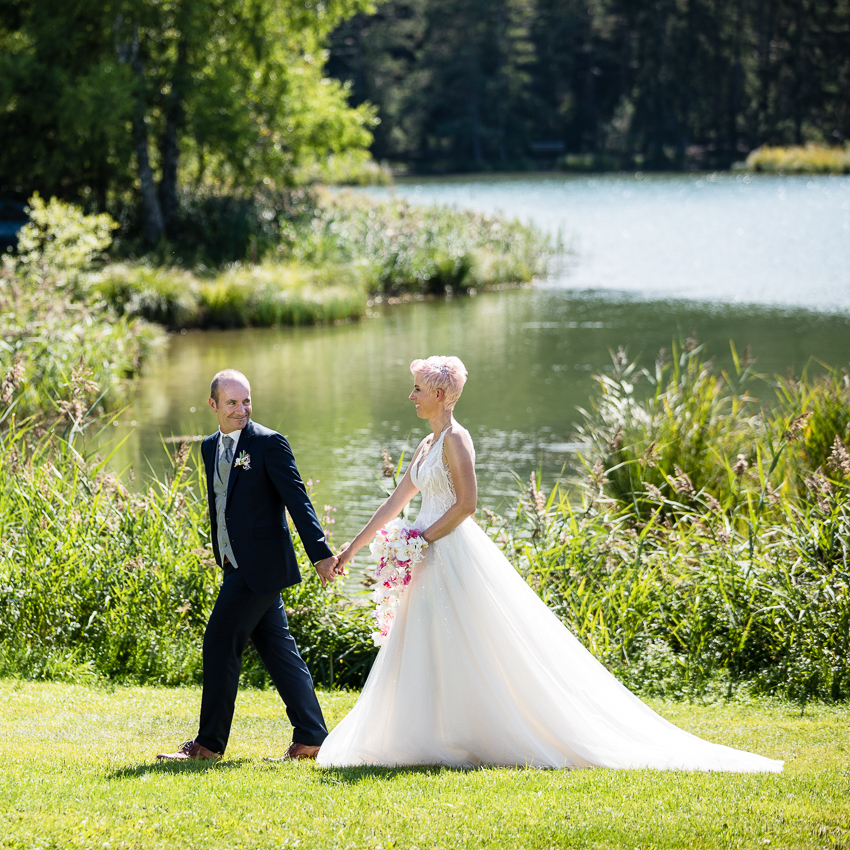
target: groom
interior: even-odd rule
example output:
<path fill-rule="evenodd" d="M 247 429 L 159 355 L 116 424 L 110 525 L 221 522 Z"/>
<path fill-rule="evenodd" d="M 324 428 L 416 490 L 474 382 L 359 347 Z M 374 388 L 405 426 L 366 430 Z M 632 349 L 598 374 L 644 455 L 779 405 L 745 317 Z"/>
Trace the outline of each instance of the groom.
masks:
<path fill-rule="evenodd" d="M 284 702 L 293 730 L 293 741 L 284 758 L 296 759 L 315 758 L 327 732 L 308 668 L 300 656 L 289 630 L 280 590 L 302 581 L 285 515 L 286 508 L 324 585 L 334 579 L 337 560 L 325 541 L 323 531 L 298 472 L 291 450 L 284 436 L 252 421 L 250 386 L 244 374 L 228 368 L 212 378 L 209 405 L 218 418 L 219 431 L 203 440 L 201 450 L 206 472 L 212 541 L 216 561 L 223 570 L 223 582 L 205 631 L 203 647 L 203 691 L 198 735 L 174 753 L 157 755 L 160 760 L 220 759 L 227 745 L 234 712 L 243 651 L 250 637 Z"/>

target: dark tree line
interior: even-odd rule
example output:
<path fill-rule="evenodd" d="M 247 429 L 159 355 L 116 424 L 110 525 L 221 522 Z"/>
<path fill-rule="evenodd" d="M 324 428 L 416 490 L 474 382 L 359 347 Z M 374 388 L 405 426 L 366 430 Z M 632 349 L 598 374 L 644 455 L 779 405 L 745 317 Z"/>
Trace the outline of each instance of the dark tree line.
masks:
<path fill-rule="evenodd" d="M 360 14 L 340 25 L 332 35 L 329 71 L 350 84 L 353 102 L 377 104 L 382 124 L 375 130 L 374 155 L 424 168 L 524 167 L 565 154 L 590 154 L 609 164 L 658 168 L 727 165 L 760 144 L 840 143 L 850 136 L 850 0 L 386 0 L 372 15 Z"/>

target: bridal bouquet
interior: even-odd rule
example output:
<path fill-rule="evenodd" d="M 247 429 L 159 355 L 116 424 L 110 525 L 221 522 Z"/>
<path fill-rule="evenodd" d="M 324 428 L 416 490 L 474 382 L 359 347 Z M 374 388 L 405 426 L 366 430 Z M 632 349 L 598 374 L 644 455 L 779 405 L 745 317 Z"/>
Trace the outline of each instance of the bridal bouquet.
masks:
<path fill-rule="evenodd" d="M 371 554 L 380 560 L 375 572 L 377 584 L 372 594 L 372 600 L 376 603 L 375 616 L 378 631 L 371 636 L 379 647 L 385 643 L 400 602 L 401 597 L 411 580 L 413 565 L 422 560 L 427 543 L 422 536 L 422 532 L 402 520 L 398 519 L 392 521 L 377 532 L 375 539 L 370 545 Z"/>

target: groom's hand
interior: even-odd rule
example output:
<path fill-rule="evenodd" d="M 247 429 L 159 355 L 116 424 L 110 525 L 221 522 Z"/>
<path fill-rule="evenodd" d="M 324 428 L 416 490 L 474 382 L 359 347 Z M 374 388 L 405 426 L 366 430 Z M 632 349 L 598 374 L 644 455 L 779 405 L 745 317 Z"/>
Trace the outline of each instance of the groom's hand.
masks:
<path fill-rule="evenodd" d="M 335 571 L 338 561 L 336 555 L 317 562 L 314 566 L 322 582 L 322 586 L 325 587 L 333 581 L 336 575 Z"/>
<path fill-rule="evenodd" d="M 353 556 L 350 550 L 350 544 L 347 543 L 343 545 L 343 549 L 337 554 L 338 562 L 335 568 L 335 574 L 342 576 L 346 575 L 346 565 L 349 561 L 353 560 Z"/>

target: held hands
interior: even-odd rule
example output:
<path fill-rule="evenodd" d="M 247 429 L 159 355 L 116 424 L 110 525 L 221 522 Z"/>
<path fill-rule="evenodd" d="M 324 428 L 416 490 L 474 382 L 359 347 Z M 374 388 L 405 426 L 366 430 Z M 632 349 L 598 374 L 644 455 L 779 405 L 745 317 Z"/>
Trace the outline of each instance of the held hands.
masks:
<path fill-rule="evenodd" d="M 339 552 L 337 556 L 338 562 L 334 573 L 341 576 L 346 574 L 346 564 L 352 561 L 355 553 L 350 544 L 346 544 L 341 552 Z"/>
<path fill-rule="evenodd" d="M 338 571 L 338 559 L 335 555 L 317 562 L 314 566 L 324 587 L 333 582 L 336 576 L 340 574 Z"/>

